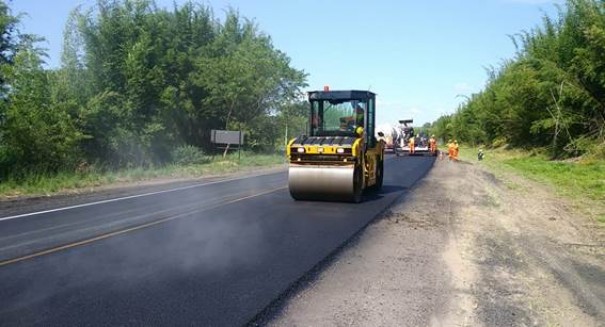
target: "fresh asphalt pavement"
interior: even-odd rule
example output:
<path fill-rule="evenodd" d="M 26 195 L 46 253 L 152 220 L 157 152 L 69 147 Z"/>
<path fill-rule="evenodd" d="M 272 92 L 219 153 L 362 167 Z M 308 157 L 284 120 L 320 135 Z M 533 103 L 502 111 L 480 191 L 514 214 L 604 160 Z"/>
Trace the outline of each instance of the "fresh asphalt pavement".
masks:
<path fill-rule="evenodd" d="M 380 192 L 366 195 L 362 204 L 293 201 L 288 193 L 286 172 L 188 186 L 179 189 L 37 213 L 24 213 L 0 218 L 0 326 L 42 326 L 191 325 L 234 326 L 246 324 L 321 261 L 340 247 L 400 197 L 429 171 L 434 161 L 431 157 L 390 157 L 385 163 L 384 187 Z"/>

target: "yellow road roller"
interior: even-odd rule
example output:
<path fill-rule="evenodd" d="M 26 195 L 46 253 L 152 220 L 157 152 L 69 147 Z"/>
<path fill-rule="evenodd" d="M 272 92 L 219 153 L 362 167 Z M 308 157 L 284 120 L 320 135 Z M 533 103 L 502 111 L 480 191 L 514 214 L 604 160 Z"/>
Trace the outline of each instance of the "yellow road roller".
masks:
<path fill-rule="evenodd" d="M 376 95 L 370 91 L 350 90 L 330 90 L 326 87 L 323 91 L 314 91 L 307 93 L 310 106 L 308 135 L 301 135 L 289 141 L 286 150 L 289 162 L 289 172 L 288 181 L 290 194 L 296 200 L 319 200 L 361 202 L 364 190 L 379 190 L 383 183 L 384 144 L 375 138 Z"/>

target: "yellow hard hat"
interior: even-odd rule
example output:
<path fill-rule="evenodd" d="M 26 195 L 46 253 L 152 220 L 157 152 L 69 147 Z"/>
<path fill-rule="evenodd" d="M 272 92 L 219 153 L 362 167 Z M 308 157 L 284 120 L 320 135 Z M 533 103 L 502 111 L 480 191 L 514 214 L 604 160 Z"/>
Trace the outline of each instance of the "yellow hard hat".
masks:
<path fill-rule="evenodd" d="M 356 128 L 355 132 L 359 135 L 361 136 L 363 134 L 364 130 L 364 128 L 360 126 Z"/>

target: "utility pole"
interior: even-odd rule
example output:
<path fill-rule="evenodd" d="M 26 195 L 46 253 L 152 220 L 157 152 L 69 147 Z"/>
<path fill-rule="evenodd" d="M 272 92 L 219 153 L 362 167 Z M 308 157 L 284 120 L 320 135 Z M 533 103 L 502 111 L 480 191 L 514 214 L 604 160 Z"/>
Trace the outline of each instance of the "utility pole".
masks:
<path fill-rule="evenodd" d="M 285 129 L 284 142 L 284 146 L 287 147 L 288 141 L 288 110 L 287 105 L 284 112 L 285 122 Z"/>

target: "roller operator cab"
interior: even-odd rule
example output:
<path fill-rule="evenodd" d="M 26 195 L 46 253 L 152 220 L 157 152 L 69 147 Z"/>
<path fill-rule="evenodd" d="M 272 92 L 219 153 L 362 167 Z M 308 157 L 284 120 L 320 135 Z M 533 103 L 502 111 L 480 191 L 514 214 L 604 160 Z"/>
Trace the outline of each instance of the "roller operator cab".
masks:
<path fill-rule="evenodd" d="M 326 90 L 309 92 L 308 99 L 310 104 L 309 121 L 309 135 L 301 135 L 290 141 L 287 146 L 287 154 L 289 162 L 289 190 L 292 197 L 297 200 L 328 200 L 361 202 L 364 190 L 378 190 L 382 187 L 383 177 L 384 143 L 377 140 L 375 134 L 376 95 L 368 91 L 349 90 L 343 91 Z"/>

